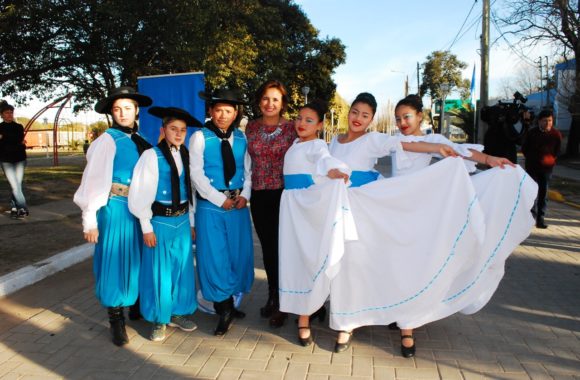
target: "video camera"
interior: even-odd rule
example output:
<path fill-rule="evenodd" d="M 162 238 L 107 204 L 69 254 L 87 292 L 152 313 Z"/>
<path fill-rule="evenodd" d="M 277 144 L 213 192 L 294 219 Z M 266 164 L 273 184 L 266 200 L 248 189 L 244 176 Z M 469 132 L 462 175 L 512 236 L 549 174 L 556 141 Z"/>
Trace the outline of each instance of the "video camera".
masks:
<path fill-rule="evenodd" d="M 525 105 L 528 99 L 520 93 L 516 91 L 513 96 L 514 98 L 512 102 L 504 102 L 500 101 L 495 105 L 482 108 L 481 113 L 481 120 L 487 123 L 489 127 L 484 138 L 485 151 L 490 154 L 503 157 L 507 157 L 515 163 L 517 158 L 516 144 L 520 144 L 523 136 L 526 132 L 531 124 L 534 116 L 532 110 Z M 521 123 L 521 128 L 516 127 L 517 123 Z"/>

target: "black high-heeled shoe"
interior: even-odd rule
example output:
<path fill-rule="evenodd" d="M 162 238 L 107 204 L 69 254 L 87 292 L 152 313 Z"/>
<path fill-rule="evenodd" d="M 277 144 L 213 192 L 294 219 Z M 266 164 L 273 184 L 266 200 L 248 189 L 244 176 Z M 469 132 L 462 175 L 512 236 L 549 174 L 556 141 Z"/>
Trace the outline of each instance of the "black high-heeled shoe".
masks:
<path fill-rule="evenodd" d="M 342 343 L 338 343 L 338 335 L 337 337 L 337 341 L 335 345 L 334 352 L 336 353 L 340 353 L 346 351 L 350 347 L 352 339 L 353 333 L 353 331 L 339 331 L 339 334 L 342 333 L 348 334 L 348 338 L 346 342 Z"/>
<path fill-rule="evenodd" d="M 408 358 L 415 356 L 416 349 L 415 345 L 415 341 L 413 335 L 402 335 L 401 338 L 401 352 L 403 357 Z M 412 346 L 408 347 L 404 346 L 402 342 L 403 342 L 404 339 L 413 339 L 413 343 Z"/>
<path fill-rule="evenodd" d="M 298 337 L 299 343 L 304 347 L 306 347 L 310 346 L 313 342 L 312 333 L 310 330 L 310 326 L 299 326 L 298 329 Z M 303 330 L 307 330 L 305 329 L 309 330 L 310 334 L 306 338 L 302 338 L 300 335 L 300 331 Z"/>

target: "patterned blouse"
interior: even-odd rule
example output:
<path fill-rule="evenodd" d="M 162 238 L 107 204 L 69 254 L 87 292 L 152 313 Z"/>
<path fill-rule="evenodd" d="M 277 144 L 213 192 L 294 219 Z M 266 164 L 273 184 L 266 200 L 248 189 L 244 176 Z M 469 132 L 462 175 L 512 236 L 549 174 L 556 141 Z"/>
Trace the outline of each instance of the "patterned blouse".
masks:
<path fill-rule="evenodd" d="M 281 189 L 284 187 L 283 176 L 283 161 L 286 152 L 297 137 L 293 121 L 285 121 L 277 126 L 264 126 L 258 118 L 248 123 L 245 131 L 248 143 L 248 151 L 252 160 L 252 190 L 268 190 Z"/>

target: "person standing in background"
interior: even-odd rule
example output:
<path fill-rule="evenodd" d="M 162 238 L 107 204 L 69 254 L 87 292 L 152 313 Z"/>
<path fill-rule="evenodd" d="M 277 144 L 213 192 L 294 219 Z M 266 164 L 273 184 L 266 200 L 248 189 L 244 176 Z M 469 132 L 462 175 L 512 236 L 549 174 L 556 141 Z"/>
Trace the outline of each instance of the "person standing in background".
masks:
<path fill-rule="evenodd" d="M 0 125 L 0 163 L 4 173 L 11 188 L 10 213 L 12 219 L 21 219 L 28 216 L 29 212 L 23 190 L 22 185 L 27 156 L 26 153 L 26 146 L 24 142 L 24 130 L 23 126 L 15 121 L 14 116 L 14 107 L 6 102 L 0 103 L 0 113 L 3 121 Z"/>
<path fill-rule="evenodd" d="M 278 286 L 279 273 L 278 264 L 279 259 L 278 248 L 280 200 L 284 185 L 283 173 L 284 155 L 297 137 L 293 122 L 284 118 L 288 103 L 288 92 L 283 84 L 275 80 L 269 80 L 261 85 L 255 96 L 255 104 L 262 116 L 249 122 L 245 130 L 248 143 L 248 151 L 252 160 L 252 203 L 250 209 L 255 228 L 262 247 L 263 260 L 268 284 L 268 298 L 266 303 L 260 310 L 261 317 L 269 318 L 269 324 L 274 327 L 281 327 L 287 317 L 287 313 L 280 312 Z"/>
<path fill-rule="evenodd" d="M 529 130 L 524 139 L 521 150 L 525 158 L 525 169 L 528 173 L 538 184 L 538 195 L 532 211 L 536 219 L 536 227 L 543 229 L 548 227 L 545 223 L 545 214 L 547 206 L 547 195 L 549 183 L 556 160 L 560 150 L 562 137 L 560 132 L 553 127 L 553 114 L 551 110 L 542 110 L 538 116 L 538 126 Z"/>

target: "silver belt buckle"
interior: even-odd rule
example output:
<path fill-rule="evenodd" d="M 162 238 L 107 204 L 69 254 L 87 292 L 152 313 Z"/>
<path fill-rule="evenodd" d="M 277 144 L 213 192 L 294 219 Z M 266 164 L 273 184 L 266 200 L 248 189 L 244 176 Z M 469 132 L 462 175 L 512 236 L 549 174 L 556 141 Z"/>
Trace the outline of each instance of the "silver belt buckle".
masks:
<path fill-rule="evenodd" d="M 231 194 L 230 190 L 226 190 L 223 192 L 225 196 L 229 199 L 231 199 Z"/>

